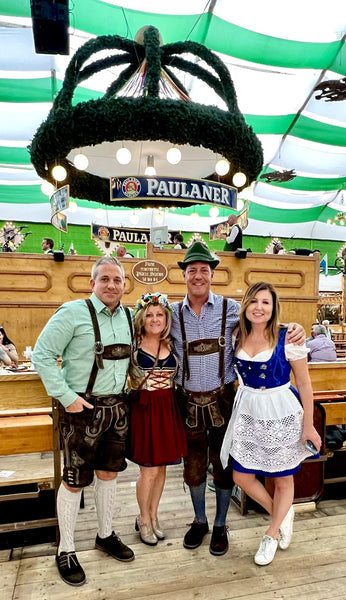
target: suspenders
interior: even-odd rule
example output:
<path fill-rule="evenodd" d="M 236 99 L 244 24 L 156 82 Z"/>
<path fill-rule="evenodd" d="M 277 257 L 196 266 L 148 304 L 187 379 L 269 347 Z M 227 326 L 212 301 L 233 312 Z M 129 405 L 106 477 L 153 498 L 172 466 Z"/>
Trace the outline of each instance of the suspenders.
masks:
<path fill-rule="evenodd" d="M 225 372 L 224 358 L 225 354 L 225 335 L 226 325 L 227 303 L 227 299 L 223 298 L 221 330 L 221 334 L 219 338 L 210 338 L 188 342 L 186 339 L 186 334 L 184 321 L 182 311 L 182 302 L 179 303 L 179 316 L 183 346 L 183 362 L 182 383 L 182 387 L 184 387 L 185 378 L 190 380 L 190 371 L 188 357 L 189 355 L 204 355 L 216 352 L 219 352 L 219 377 L 221 381 L 221 388 L 224 386 Z"/>
<path fill-rule="evenodd" d="M 85 301 L 88 307 L 93 325 L 95 340 L 94 348 L 95 356 L 87 387 L 85 394 L 86 398 L 90 398 L 99 368 L 100 369 L 104 369 L 103 359 L 113 360 L 117 360 L 131 357 L 131 345 L 127 344 L 116 344 L 104 346 L 101 340 L 100 332 L 96 312 L 94 307 L 90 299 L 86 299 Z M 133 328 L 131 316 L 129 309 L 125 306 L 123 306 L 125 311 L 129 326 L 131 335 L 131 344 L 133 341 Z"/>

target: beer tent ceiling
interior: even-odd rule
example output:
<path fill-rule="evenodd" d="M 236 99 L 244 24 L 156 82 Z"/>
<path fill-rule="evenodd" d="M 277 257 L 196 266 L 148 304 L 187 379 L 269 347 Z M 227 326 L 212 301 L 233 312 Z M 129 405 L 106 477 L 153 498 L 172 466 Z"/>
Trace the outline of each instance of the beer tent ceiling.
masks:
<path fill-rule="evenodd" d="M 257 181 L 250 201 L 248 234 L 346 240 L 346 227 L 327 225 L 327 220 L 346 208 L 346 108 L 346 10 L 344 0 L 315 3 L 309 0 L 293 0 L 286 5 L 275 0 L 234 2 L 230 0 L 177 0 L 173 1 L 151 0 L 70 0 L 70 57 L 90 37 L 115 34 L 132 39 L 142 26 L 152 25 L 158 28 L 165 43 L 188 40 L 199 42 L 218 54 L 228 68 L 236 89 L 239 107 L 261 141 L 264 153 L 264 168 Z M 35 132 L 50 110 L 54 96 L 61 87 L 69 56 L 35 54 L 29 0 L 0 0 L 0 219 L 50 221 L 50 209 L 47 197 L 41 193 L 41 181 L 31 164 L 27 147 Z M 83 82 L 74 96 L 77 101 L 100 97 L 114 78 L 114 68 Z M 187 74 L 183 83 L 194 102 L 220 103 L 204 85 Z M 176 174 L 183 176 L 207 176 L 212 170 L 210 160 L 197 155 L 198 169 L 186 155 Z M 68 218 L 70 222 L 85 223 L 92 221 L 92 204 L 78 199 L 79 210 Z M 190 218 L 173 214 L 166 217 L 168 224 L 188 231 L 194 228 Z M 128 211 L 119 218 L 117 211 L 109 209 L 107 213 L 108 222 L 128 224 Z M 109 175 L 136 175 L 133 169 L 127 172 L 113 160 Z M 287 181 L 276 181 L 272 173 L 293 171 L 293 178 Z M 210 219 L 201 219 L 198 229 L 208 230 Z M 142 226 L 147 226 L 143 212 Z M 319 85 L 325 92 L 315 90 Z"/>

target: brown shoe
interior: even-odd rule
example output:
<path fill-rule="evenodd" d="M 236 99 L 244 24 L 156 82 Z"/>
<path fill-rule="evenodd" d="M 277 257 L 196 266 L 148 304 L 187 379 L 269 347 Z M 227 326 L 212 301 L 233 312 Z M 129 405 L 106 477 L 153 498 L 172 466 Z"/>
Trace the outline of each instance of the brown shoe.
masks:
<path fill-rule="evenodd" d="M 214 525 L 210 545 L 210 552 L 212 555 L 219 556 L 223 555 L 227 552 L 229 547 L 228 538 L 228 530 L 226 526 L 219 527 Z"/>

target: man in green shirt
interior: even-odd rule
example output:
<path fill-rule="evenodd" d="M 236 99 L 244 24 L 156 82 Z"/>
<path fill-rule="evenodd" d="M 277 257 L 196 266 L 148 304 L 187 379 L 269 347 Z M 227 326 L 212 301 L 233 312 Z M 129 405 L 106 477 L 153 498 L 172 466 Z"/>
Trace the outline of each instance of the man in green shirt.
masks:
<path fill-rule="evenodd" d="M 63 304 L 51 318 L 38 338 L 33 355 L 33 362 L 46 388 L 48 394 L 59 400 L 59 423 L 64 455 L 64 465 L 63 480 L 57 495 L 57 510 L 60 534 L 60 541 L 56 559 L 58 571 L 63 580 L 70 585 L 82 585 L 85 581 L 85 574 L 75 554 L 74 532 L 80 504 L 82 489 L 95 481 L 95 501 L 99 526 L 95 545 L 120 561 L 131 561 L 134 557 L 133 551 L 122 543 L 119 537 L 111 530 L 115 501 L 116 474 L 126 468 L 125 449 L 128 427 L 128 407 L 124 393 L 132 340 L 132 314 L 120 303 L 125 287 L 125 275 L 123 267 L 117 258 L 103 257 L 94 264 L 91 275 L 92 294 L 89 300 L 77 300 Z M 62 356 L 61 370 L 56 362 Z"/>

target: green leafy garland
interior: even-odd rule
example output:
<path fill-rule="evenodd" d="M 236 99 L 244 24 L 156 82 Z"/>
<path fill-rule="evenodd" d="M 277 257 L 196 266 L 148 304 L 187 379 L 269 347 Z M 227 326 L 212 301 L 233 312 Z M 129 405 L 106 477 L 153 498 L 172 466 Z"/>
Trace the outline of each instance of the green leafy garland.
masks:
<path fill-rule="evenodd" d="M 38 129 L 29 148 L 32 162 L 39 176 L 54 184 L 50 170 L 58 163 L 67 169 L 67 176 L 62 185 L 69 184 L 71 196 L 110 204 L 110 180 L 77 170 L 66 157 L 75 148 L 126 139 L 136 140 L 161 140 L 180 145 L 202 146 L 222 155 L 230 161 L 232 172 L 241 171 L 247 175 L 247 185 L 257 178 L 263 166 L 263 155 L 260 142 L 238 108 L 233 84 L 226 67 L 219 58 L 204 46 L 194 42 L 181 42 L 160 46 L 158 29 L 149 26 L 144 35 L 144 45 L 116 36 L 103 36 L 89 41 L 76 52 L 67 68 L 64 83 L 47 118 Z M 162 67 L 183 90 L 182 85 L 169 67 L 175 67 L 200 78 L 214 89 L 227 105 L 227 110 L 183 100 L 159 99 L 159 84 Z M 79 83 L 105 68 L 117 65 L 128 65 L 110 86 L 102 98 L 79 103 L 73 106 L 73 94 Z M 117 91 L 129 80 L 145 58 L 147 62 L 146 78 L 143 96 L 134 98 L 116 96 Z M 83 64 L 97 51 L 116 48 L 124 52 L 97 61 L 83 68 Z M 205 62 L 213 72 L 178 55 L 185 53 L 195 54 Z M 132 199 L 130 206 L 134 206 Z"/>

